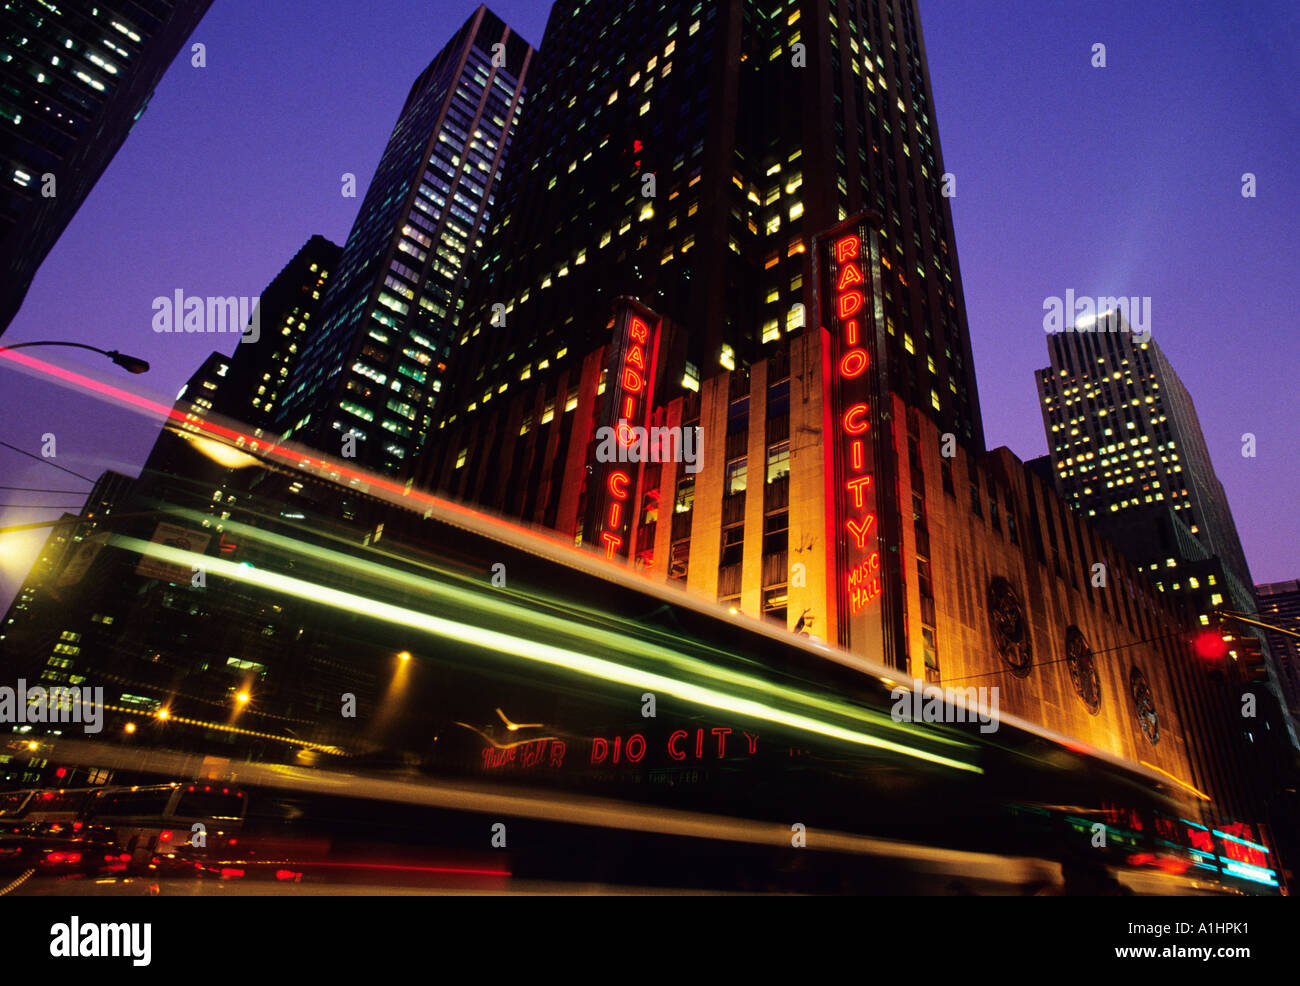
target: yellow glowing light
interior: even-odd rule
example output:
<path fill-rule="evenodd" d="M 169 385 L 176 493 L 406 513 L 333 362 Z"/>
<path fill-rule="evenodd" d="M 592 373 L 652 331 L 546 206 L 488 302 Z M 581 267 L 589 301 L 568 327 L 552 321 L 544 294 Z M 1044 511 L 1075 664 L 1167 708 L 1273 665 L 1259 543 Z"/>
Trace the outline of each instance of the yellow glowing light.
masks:
<path fill-rule="evenodd" d="M 1192 785 L 1182 780 L 1171 773 L 1145 760 L 1139 761 L 1141 765 L 1162 775 L 1170 779 L 1202 800 L 1209 802 L 1213 800 L 1209 796 Z"/>
<path fill-rule="evenodd" d="M 398 655 L 401 660 L 405 661 L 409 661 L 412 656 L 410 652 L 404 651 Z"/>
<path fill-rule="evenodd" d="M 35 741 L 29 741 L 27 744 L 27 748 L 32 751 L 38 750 L 39 744 Z"/>
<path fill-rule="evenodd" d="M 200 453 L 224 467 L 232 469 L 239 469 L 260 464 L 261 460 L 226 444 L 185 431 L 176 431 L 179 435 L 191 444 Z"/>
<path fill-rule="evenodd" d="M 237 701 L 242 704 L 246 703 L 250 701 L 250 697 L 248 693 L 244 692 L 240 692 L 236 697 Z"/>
<path fill-rule="evenodd" d="M 514 723 L 504 714 L 502 710 L 498 707 L 495 711 L 510 732 L 516 731 L 521 728 L 540 728 L 545 724 L 539 723 L 522 723 L 518 724 Z"/>
<path fill-rule="evenodd" d="M 164 708 L 157 709 L 157 718 L 164 720 L 168 719 L 170 717 L 170 713 L 168 709 Z"/>
<path fill-rule="evenodd" d="M 136 732 L 136 724 L 128 722 L 124 727 L 124 731 L 129 734 Z"/>

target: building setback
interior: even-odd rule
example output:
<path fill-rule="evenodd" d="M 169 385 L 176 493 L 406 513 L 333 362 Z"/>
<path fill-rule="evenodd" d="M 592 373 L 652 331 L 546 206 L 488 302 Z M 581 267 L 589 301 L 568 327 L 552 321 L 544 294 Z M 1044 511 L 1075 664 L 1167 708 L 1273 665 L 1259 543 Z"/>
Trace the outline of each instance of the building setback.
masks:
<path fill-rule="evenodd" d="M 211 0 L 148 2 L 125 0 L 62 0 L 56 5 L 25 0 L 0 7 L 0 145 L 0 329 L 2 334 L 15 316 L 38 269 L 144 111 L 159 81 L 210 5 Z"/>
<path fill-rule="evenodd" d="M 326 296 L 321 327 L 308 341 L 278 413 L 281 434 L 337 455 L 350 434 L 348 457 L 371 469 L 389 474 L 408 474 L 429 430 L 432 404 L 443 387 L 451 341 L 461 320 L 465 286 L 485 228 L 496 213 L 495 180 L 511 144 L 522 106 L 533 49 L 489 10 L 480 6 L 413 84 L 363 201 Z"/>

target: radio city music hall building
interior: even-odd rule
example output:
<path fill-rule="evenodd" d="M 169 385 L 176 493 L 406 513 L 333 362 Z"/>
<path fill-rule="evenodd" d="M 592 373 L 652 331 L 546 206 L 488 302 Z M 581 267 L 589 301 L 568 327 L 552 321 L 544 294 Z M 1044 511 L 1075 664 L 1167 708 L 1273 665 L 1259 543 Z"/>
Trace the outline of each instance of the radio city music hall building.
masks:
<path fill-rule="evenodd" d="M 878 661 L 912 679 L 1001 688 L 1001 710 L 1168 775 L 1213 799 L 1225 814 L 1244 818 L 1253 794 L 1237 765 L 1243 735 L 1232 690 L 1196 661 L 1182 628 L 1144 578 L 1009 450 L 985 451 L 951 216 L 915 2 L 566 3 L 555 3 L 534 77 L 538 82 L 501 181 L 501 209 L 487 235 L 448 363 L 451 379 L 413 477 L 416 484 L 552 530 L 741 614 L 764 618 Z M 695 428 L 694 462 L 683 461 L 682 428 Z M 627 454 L 605 455 L 611 428 Z"/>

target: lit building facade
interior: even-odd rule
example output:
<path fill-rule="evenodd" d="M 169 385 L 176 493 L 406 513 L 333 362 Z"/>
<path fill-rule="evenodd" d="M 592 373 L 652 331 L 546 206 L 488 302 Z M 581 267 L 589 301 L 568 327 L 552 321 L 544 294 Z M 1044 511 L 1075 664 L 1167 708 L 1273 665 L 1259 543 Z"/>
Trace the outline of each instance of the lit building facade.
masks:
<path fill-rule="evenodd" d="M 146 3 L 133 0 L 68 0 L 57 4 L 20 0 L 0 8 L 0 162 L 0 334 L 17 312 L 36 272 L 145 109 L 155 87 L 210 5 L 211 0 L 160 0 Z"/>
<path fill-rule="evenodd" d="M 278 412 L 278 428 L 283 435 L 336 454 L 350 434 L 357 463 L 391 475 L 409 472 L 429 430 L 432 406 L 443 387 L 451 341 L 462 318 L 466 282 L 487 225 L 496 214 L 496 181 L 522 110 L 532 48 L 486 7 L 479 7 L 413 84 L 366 194 L 326 297 L 321 327 L 308 340 Z"/>
<path fill-rule="evenodd" d="M 1220 621 L 1219 612 L 1250 614 L 1256 610 L 1253 583 L 1223 486 L 1215 473 L 1192 397 L 1153 338 L 1137 338 L 1121 310 L 1110 310 L 1046 338 L 1051 364 L 1036 375 L 1053 479 L 1058 492 L 1143 569 L 1159 591 L 1173 595 L 1172 603 L 1203 628 L 1228 630 L 1227 656 L 1247 681 L 1273 693 L 1269 703 L 1281 704 L 1280 680 L 1262 630 L 1236 620 Z M 1284 722 L 1275 719 L 1271 728 L 1290 733 Z"/>
<path fill-rule="evenodd" d="M 884 344 L 898 386 L 964 444 L 979 448 L 983 439 L 951 220 L 918 14 L 914 2 L 842 4 L 826 0 L 690 2 L 561 1 L 553 7 L 518 148 L 502 179 L 502 210 L 488 237 L 451 360 L 454 385 L 429 443 L 434 455 L 454 461 L 463 449 L 471 459 L 499 441 L 491 422 L 516 413 L 514 393 L 544 378 L 558 411 L 567 404 L 584 355 L 609 340 L 613 303 L 631 295 L 680 329 L 681 346 L 666 354 L 659 371 L 683 394 L 711 375 L 770 357 L 812 324 L 812 235 L 866 208 L 881 214 Z M 488 503 L 500 502 L 499 490 L 467 491 Z"/>

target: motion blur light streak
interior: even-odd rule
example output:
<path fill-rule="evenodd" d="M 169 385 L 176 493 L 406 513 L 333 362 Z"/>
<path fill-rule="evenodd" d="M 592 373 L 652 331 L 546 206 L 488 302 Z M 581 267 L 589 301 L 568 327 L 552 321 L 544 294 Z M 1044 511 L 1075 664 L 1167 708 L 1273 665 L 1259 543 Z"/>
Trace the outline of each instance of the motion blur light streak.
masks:
<path fill-rule="evenodd" d="M 355 613 L 472 644 L 513 657 L 520 657 L 615 683 L 663 692 L 685 701 L 795 728 L 857 745 L 878 748 L 963 771 L 983 772 L 977 765 L 939 755 L 705 687 L 682 682 L 657 673 L 634 669 L 600 658 L 494 630 L 464 624 L 272 572 L 131 537 L 115 535 L 109 541 L 117 547 L 187 567 L 202 565 L 210 573 Z"/>
<path fill-rule="evenodd" d="M 537 612 L 525 607 L 537 598 L 512 590 L 498 589 L 473 593 L 343 553 L 332 551 L 234 521 L 224 521 L 225 528 L 248 538 L 260 538 L 280 549 L 326 562 L 332 570 L 350 570 L 380 584 L 385 582 L 405 587 L 424 597 L 433 597 L 487 611 L 507 622 L 526 622 L 547 633 L 556 634 L 586 645 L 595 643 L 610 649 L 635 653 L 639 658 L 663 661 L 680 671 L 736 686 L 892 731 L 915 735 L 919 728 L 909 723 L 895 723 L 888 715 L 774 684 L 759 678 L 738 673 L 645 640 L 646 627 L 624 620 L 612 620 L 640 630 L 643 636 L 634 637 L 586 624 L 576 627 L 570 619 Z M 928 741 L 970 750 L 971 746 L 966 742 L 939 734 L 925 734 Z M 176 514 L 201 522 L 206 516 L 198 512 L 179 510 Z M 445 576 L 461 578 L 460 574 L 426 565 L 421 567 Z M 701 648 L 722 658 L 731 656 L 712 648 Z M 569 607 L 574 617 L 592 615 Z"/>
<path fill-rule="evenodd" d="M 1213 801 L 1209 796 L 1192 785 L 1182 780 L 1165 770 L 1145 760 L 1140 760 L 1140 764 L 1149 769 L 1157 772 L 1173 781 L 1197 797 L 1207 802 Z"/>

